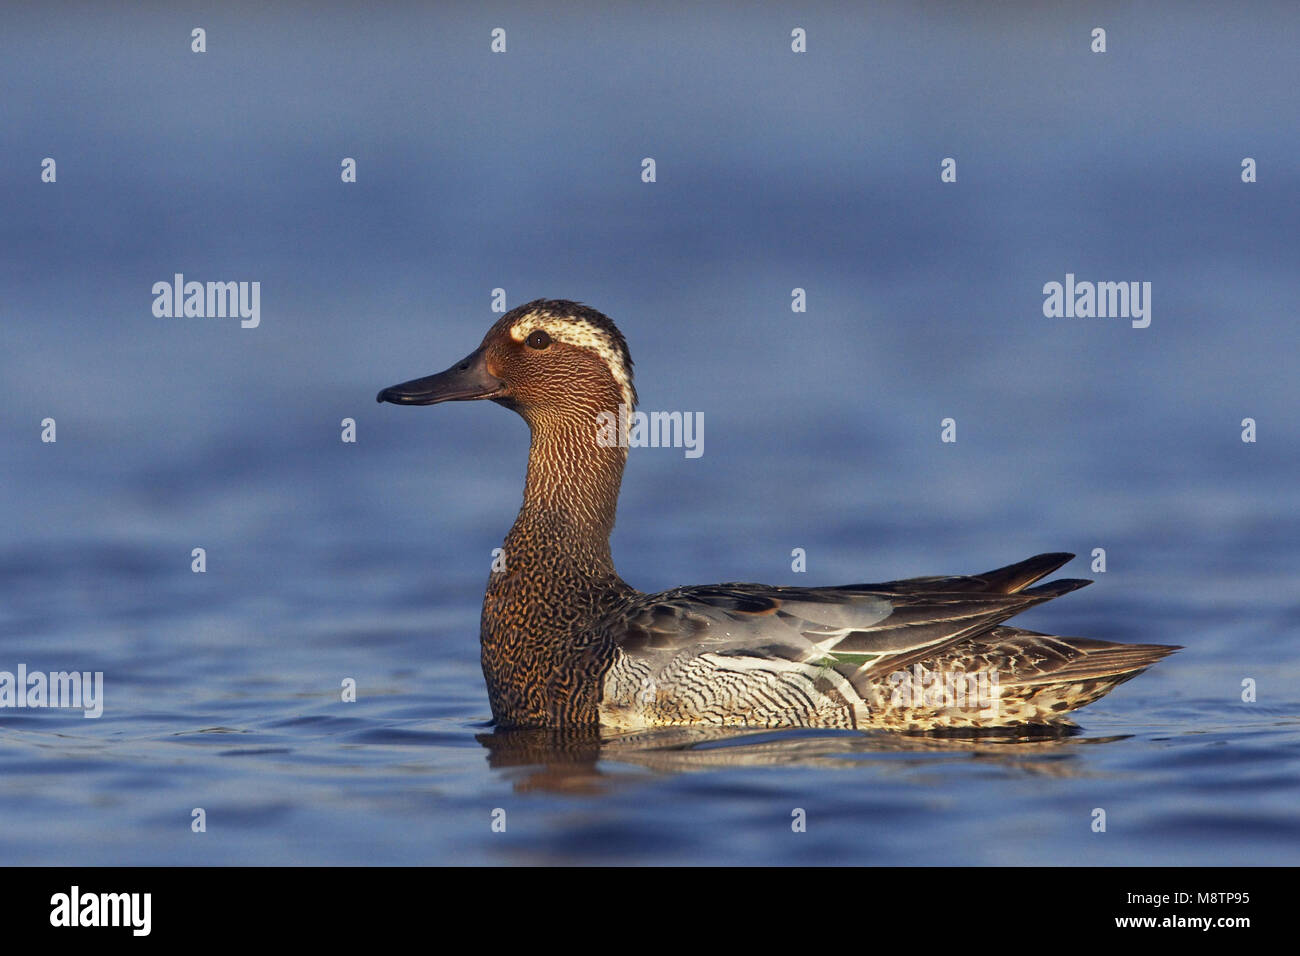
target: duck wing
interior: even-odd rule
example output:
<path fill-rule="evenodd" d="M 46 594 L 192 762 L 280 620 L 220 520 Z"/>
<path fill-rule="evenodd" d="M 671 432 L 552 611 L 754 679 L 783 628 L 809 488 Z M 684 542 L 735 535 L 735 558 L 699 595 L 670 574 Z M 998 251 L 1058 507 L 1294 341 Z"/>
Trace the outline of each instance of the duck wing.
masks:
<path fill-rule="evenodd" d="M 744 583 L 684 587 L 656 594 L 634 596 L 601 626 L 617 645 L 617 656 L 606 678 L 603 697 L 606 721 L 627 726 L 667 723 L 731 723 L 770 726 L 799 725 L 855 726 L 871 709 L 868 693 L 878 678 L 934 656 L 959 643 L 986 632 L 1024 610 L 1092 582 L 1066 579 L 1028 587 L 1072 558 L 1072 554 L 1044 554 L 982 575 L 938 577 L 822 588 L 781 587 Z"/>
<path fill-rule="evenodd" d="M 878 583 L 815 588 L 785 587 L 743 583 L 691 586 L 637 597 L 617 614 L 618 644 L 625 654 L 657 656 L 695 649 L 702 653 L 761 656 L 767 654 L 803 661 L 827 657 L 854 662 L 874 670 L 898 667 L 936 653 L 953 643 L 981 633 L 1032 606 L 1092 583 L 1081 579 L 1061 579 L 1036 588 L 1026 587 L 1074 557 L 1067 554 L 1046 554 L 980 575 L 920 578 Z"/>

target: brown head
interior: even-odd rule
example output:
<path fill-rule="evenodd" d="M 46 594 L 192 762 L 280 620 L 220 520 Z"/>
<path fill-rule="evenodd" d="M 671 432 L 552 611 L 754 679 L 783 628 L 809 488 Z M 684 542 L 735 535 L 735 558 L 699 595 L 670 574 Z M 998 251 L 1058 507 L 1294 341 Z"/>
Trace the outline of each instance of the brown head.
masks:
<path fill-rule="evenodd" d="M 524 506 L 582 516 L 594 536 L 609 534 L 627 449 L 608 440 L 618 431 L 619 413 L 629 416 L 636 404 L 631 358 L 624 337 L 611 320 L 598 311 L 568 300 L 536 300 L 510 311 L 492 326 L 476 351 L 441 373 L 389 387 L 378 393 L 377 401 L 409 405 L 487 399 L 515 410 L 528 422 L 533 436 Z"/>
<path fill-rule="evenodd" d="M 396 404 L 428 405 L 448 401 L 489 399 L 518 411 L 533 427 L 563 418 L 580 418 L 592 424 L 598 411 L 615 411 L 620 403 L 630 412 L 636 401 L 630 354 L 624 337 L 608 316 L 578 303 L 564 300 L 536 300 L 510 311 L 494 324 L 475 351 L 443 372 L 386 388 L 379 393 L 376 400 Z"/>

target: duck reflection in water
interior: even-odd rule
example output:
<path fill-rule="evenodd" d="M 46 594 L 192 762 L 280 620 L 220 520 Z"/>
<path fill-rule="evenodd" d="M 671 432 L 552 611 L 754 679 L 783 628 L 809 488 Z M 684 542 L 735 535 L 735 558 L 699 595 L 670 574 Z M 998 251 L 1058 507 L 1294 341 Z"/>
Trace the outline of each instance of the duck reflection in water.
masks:
<path fill-rule="evenodd" d="M 662 728 L 623 734 L 602 733 L 598 728 L 499 728 L 475 736 L 488 751 L 488 764 L 511 779 L 516 790 L 593 795 L 643 782 L 648 774 L 673 774 L 751 767 L 815 768 L 864 773 L 893 773 L 920 770 L 939 757 L 984 761 L 1011 773 L 1068 778 L 1085 773 L 1075 762 L 1079 748 L 1128 739 L 1131 735 L 1083 736 L 1079 727 L 1070 727 L 950 733 L 923 732 L 913 733 L 807 730 L 778 731 L 711 727 Z M 914 754 L 917 760 L 871 760 L 885 754 Z"/>

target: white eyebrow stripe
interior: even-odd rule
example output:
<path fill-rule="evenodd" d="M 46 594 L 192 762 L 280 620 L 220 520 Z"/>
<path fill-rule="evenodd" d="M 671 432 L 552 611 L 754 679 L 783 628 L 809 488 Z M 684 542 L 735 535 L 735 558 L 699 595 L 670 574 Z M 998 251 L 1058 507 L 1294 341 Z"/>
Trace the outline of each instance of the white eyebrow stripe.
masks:
<path fill-rule="evenodd" d="M 553 340 L 594 352 L 603 360 L 620 389 L 626 414 L 630 414 L 635 405 L 631 378 L 625 366 L 621 352 L 605 331 L 582 319 L 573 317 L 562 318 L 538 313 L 529 313 L 515 322 L 510 328 L 509 333 L 514 342 L 523 343 L 533 331 L 540 329 L 546 331 Z"/>

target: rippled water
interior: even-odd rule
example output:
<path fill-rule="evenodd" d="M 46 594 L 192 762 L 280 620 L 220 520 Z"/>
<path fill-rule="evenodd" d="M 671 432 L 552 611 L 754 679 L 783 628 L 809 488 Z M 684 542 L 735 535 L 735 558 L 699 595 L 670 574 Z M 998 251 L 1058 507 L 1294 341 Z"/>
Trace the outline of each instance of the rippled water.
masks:
<path fill-rule="evenodd" d="M 1171 34 L 1156 8 L 1114 19 L 1110 61 L 1077 58 L 1065 15 L 964 23 L 890 10 L 861 21 L 817 13 L 815 58 L 791 62 L 784 17 L 703 16 L 691 31 L 657 19 L 541 22 L 517 11 L 509 57 L 488 63 L 482 24 L 411 11 L 368 19 L 332 12 L 305 34 L 290 16 L 212 20 L 208 59 L 171 49 L 175 25 L 145 10 L 67 24 L 37 10 L 14 16 L 0 70 L 12 100 L 5 165 L 28 170 L 2 216 L 6 293 L 0 336 L 0 669 L 104 671 L 105 713 L 97 721 L 59 710 L 0 709 L 0 863 L 27 863 L 1300 863 L 1300 638 L 1296 235 L 1293 102 L 1297 68 L 1282 7 L 1230 25 L 1188 8 Z M 1062 740 L 950 740 L 809 732 L 700 737 L 663 733 L 605 741 L 493 732 L 478 662 L 478 608 L 491 559 L 518 507 L 527 437 L 523 424 L 496 406 L 377 407 L 377 388 L 442 368 L 471 350 L 492 320 L 487 291 L 503 284 L 512 305 L 538 295 L 578 297 L 612 314 L 630 339 L 644 407 L 705 413 L 705 455 L 634 450 L 613 545 L 623 577 L 644 590 L 725 580 L 828 584 L 986 570 L 1045 550 L 1081 553 L 1062 573 L 1097 581 L 1016 621 L 1052 633 L 1185 645 L 1184 650 L 1077 714 L 1082 733 Z M 262 327 L 152 318 L 149 287 L 176 272 L 263 282 Z M 1041 286 L 1067 273 L 1154 282 L 1153 325 L 1043 318 Z M 353 193 L 336 183 L 338 156 L 357 154 L 363 171 Z M 941 194 L 937 157 L 958 154 L 962 178 Z M 50 152 L 61 160 L 57 187 L 27 175 Z M 1252 187 L 1238 181 L 1240 156 L 1256 154 L 1265 173 Z M 638 162 L 659 155 L 660 182 L 641 184 Z M 940 419 L 958 420 L 958 443 L 939 442 Z M 809 312 L 789 311 L 794 286 L 808 288 Z M 356 418 L 359 442 L 339 442 L 342 418 Z M 38 440 L 45 416 L 58 420 L 57 443 Z M 807 549 L 807 574 L 790 570 L 792 548 Z M 192 548 L 206 548 L 207 572 L 190 572 Z M 1258 421 L 1258 443 L 1239 440 L 1246 416 Z M 1106 549 L 1106 573 L 1089 572 L 1093 548 Z M 357 681 L 357 702 L 340 702 L 344 679 Z"/>
<path fill-rule="evenodd" d="M 426 458 L 457 467 L 464 448 L 419 419 L 476 416 L 462 408 L 403 413 L 395 428 L 421 434 L 418 451 L 355 456 L 321 478 L 322 467 L 248 469 L 235 483 L 239 495 L 284 505 L 207 532 L 210 571 L 191 575 L 185 553 L 146 541 L 104 549 L 83 538 L 7 561 L 6 656 L 39 670 L 75 666 L 106 672 L 106 714 L 96 721 L 57 711 L 7 711 L 0 736 L 1 799 L 7 823 L 0 849 L 6 862 L 180 863 L 657 862 L 1098 863 L 1295 863 L 1300 744 L 1294 640 L 1297 609 L 1281 573 L 1271 602 L 1256 569 L 1228 572 L 1168 559 L 1139 540 L 1107 539 L 1112 554 L 1145 554 L 1142 570 L 1109 570 L 1095 586 L 1026 616 L 1066 633 L 1184 643 L 1188 648 L 1079 714 L 1084 733 L 1064 740 L 974 742 L 806 732 L 695 740 L 667 732 L 605 743 L 492 731 L 477 659 L 477 605 L 491 536 L 505 530 L 512 493 L 502 490 L 497 515 L 481 521 L 452 496 L 383 494 L 384 476 Z M 783 513 L 747 520 L 745 502 L 788 492 L 757 469 L 739 491 L 720 480 L 700 479 L 696 497 L 659 514 L 642 501 L 655 470 L 681 465 L 634 457 L 620 551 L 627 576 L 656 587 L 682 566 L 685 580 L 717 579 L 767 554 L 766 579 L 794 581 L 781 567 L 786 541 L 809 545 L 818 579 L 839 582 L 845 574 L 816 568 L 818 554 L 861 551 L 870 572 L 889 566 L 892 538 L 838 529 L 833 512 L 857 501 L 852 492 L 819 504 L 795 493 Z M 936 554 L 924 565 L 901 546 L 896 571 L 974 570 L 1026 553 L 1030 532 L 1005 533 L 995 515 L 923 531 Z M 1041 519 L 1065 545 L 1087 537 L 1065 517 Z M 201 523 L 203 494 L 165 514 L 172 521 Z M 358 681 L 359 701 L 341 704 L 337 687 L 345 676 Z M 1241 677 L 1259 680 L 1259 702 L 1239 702 Z M 207 834 L 189 832 L 194 807 L 207 811 Z M 807 833 L 790 831 L 794 809 L 807 811 Z M 1089 829 L 1097 807 L 1107 810 L 1107 833 Z M 518 465 L 524 436 L 515 428 L 516 447 L 501 462 Z M 497 809 L 506 813 L 506 833 L 490 829 Z M 705 556 L 704 537 L 731 560 Z M 349 504 L 351 482 L 371 505 Z M 959 547 L 970 554 L 962 568 L 951 557 Z M 485 422 L 509 413 L 484 407 Z"/>

